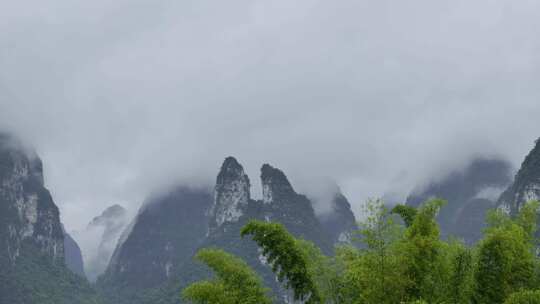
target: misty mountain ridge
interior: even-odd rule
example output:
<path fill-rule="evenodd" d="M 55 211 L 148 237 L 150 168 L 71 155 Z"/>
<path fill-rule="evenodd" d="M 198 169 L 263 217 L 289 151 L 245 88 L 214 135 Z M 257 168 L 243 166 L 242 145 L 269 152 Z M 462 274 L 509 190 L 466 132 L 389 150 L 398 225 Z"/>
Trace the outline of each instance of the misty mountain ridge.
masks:
<path fill-rule="evenodd" d="M 440 226 L 442 236 L 447 237 L 451 235 L 464 239 L 468 243 L 472 244 L 481 238 L 487 210 L 495 208 L 498 197 L 511 182 L 512 166 L 506 161 L 494 158 L 476 158 L 461 170 L 450 173 L 439 181 L 431 183 L 416 190 L 407 198 L 406 204 L 415 207 L 432 198 L 441 198 L 447 200 L 447 204 L 441 210 L 437 218 Z"/>
<path fill-rule="evenodd" d="M 75 233 L 79 240 L 83 240 L 84 248 L 83 252 L 85 261 L 85 271 L 89 280 L 93 282 L 105 271 L 116 246 L 117 242 L 128 223 L 129 217 L 127 210 L 122 206 L 115 204 L 105 209 L 102 213 L 91 220 L 83 231 L 79 231 Z"/>
<path fill-rule="evenodd" d="M 144 203 L 137 215 L 127 228 L 120 239 L 105 273 L 97 283 L 104 288 L 114 288 L 117 284 L 131 287 L 135 290 L 153 288 L 167 281 L 182 263 L 191 258 L 197 247 L 207 233 L 206 215 L 212 200 L 211 191 L 180 186 L 161 195 L 155 195 Z"/>
<path fill-rule="evenodd" d="M 220 168 L 213 191 L 180 186 L 173 190 L 150 198 L 141 208 L 125 241 L 118 245 L 105 275 L 98 281 L 98 285 L 109 297 L 119 301 L 146 302 L 139 300 L 142 292 L 158 288 L 164 288 L 172 294 L 177 294 L 182 286 L 208 275 L 207 271 L 191 259 L 199 248 L 218 247 L 241 257 L 260 273 L 267 284 L 280 294 L 287 295 L 276 282 L 274 275 L 261 258 L 258 248 L 252 240 L 240 238 L 240 229 L 251 219 L 281 222 L 294 235 L 314 242 L 327 253 L 331 255 L 333 244 L 340 242 L 347 242 L 356 222 L 349 204 L 340 192 L 333 195 L 335 212 L 331 213 L 326 221 L 322 221 L 316 216 L 311 202 L 306 196 L 296 193 L 283 171 L 266 164 L 261 167 L 262 200 L 251 199 L 250 181 L 241 164 L 234 157 L 227 157 Z M 325 227 L 330 227 L 329 232 L 325 231 Z"/>
<path fill-rule="evenodd" d="M 308 198 L 312 203 L 317 217 L 321 223 L 324 231 L 330 235 L 334 244 L 345 243 L 349 243 L 353 237 L 350 232 L 358 229 L 355 216 L 352 210 L 351 205 L 336 182 L 328 177 L 320 180 L 316 183 L 318 191 L 308 194 Z"/>
<path fill-rule="evenodd" d="M 0 304 L 540 304 L 540 0 L 516 1 L 313 1 L 309 0 L 235 1 L 47 1 L 3 1 L 0 9 Z"/>
<path fill-rule="evenodd" d="M 90 221 L 86 229 L 99 229 L 100 237 L 96 244 L 103 269 L 88 276 L 98 278 L 95 286 L 101 296 L 84 280 L 86 270 L 99 268 L 83 263 L 79 246 L 63 229 L 58 209 L 44 185 L 43 166 L 36 153 L 20 144 L 12 136 L 0 135 L 0 217 L 0 240 L 8 246 L 0 248 L 0 265 L 8 271 L 1 273 L 0 304 L 5 299 L 11 303 L 100 303 L 119 304 L 182 303 L 178 296 L 181 290 L 192 282 L 208 278 L 209 270 L 193 260 L 194 255 L 200 248 L 221 248 L 244 259 L 264 279 L 264 284 L 272 289 L 279 303 L 290 303 L 290 294 L 279 283 L 256 244 L 248 238 L 240 238 L 240 229 L 251 219 L 281 223 L 296 237 L 311 241 L 327 255 L 332 255 L 334 245 L 350 243 L 353 232 L 358 229 L 350 204 L 337 185 L 330 180 L 322 187 L 328 195 L 315 198 L 298 193 L 283 171 L 266 163 L 260 168 L 261 199 L 252 199 L 250 179 L 243 167 L 234 157 L 227 157 L 219 169 L 213 189 L 181 185 L 150 195 L 132 220 L 128 222 L 127 210 L 118 205 L 111 206 Z M 480 238 L 487 209 L 498 207 L 514 214 L 525 201 L 540 198 L 540 162 L 540 150 L 538 143 L 525 159 L 513 182 L 511 177 L 512 169 L 508 162 L 494 158 L 475 158 L 464 168 L 451 173 L 438 181 L 413 191 L 406 201 L 408 205 L 417 207 L 426 200 L 435 197 L 445 198 L 449 202 L 438 215 L 442 237 L 455 235 L 472 244 Z M 28 290 L 41 290 L 54 291 L 54 296 L 44 298 L 42 293 L 33 293 Z M 315 204 L 326 204 L 325 212 L 315 213 Z M 40 281 L 28 280 L 29 276 L 41 277 Z"/>

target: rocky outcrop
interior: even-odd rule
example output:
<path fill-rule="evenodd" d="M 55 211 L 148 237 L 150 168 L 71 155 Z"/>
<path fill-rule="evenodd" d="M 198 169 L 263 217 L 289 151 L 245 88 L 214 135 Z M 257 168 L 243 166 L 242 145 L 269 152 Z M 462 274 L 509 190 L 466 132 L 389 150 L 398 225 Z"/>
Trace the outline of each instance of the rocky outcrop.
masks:
<path fill-rule="evenodd" d="M 264 164 L 261 168 L 261 180 L 262 186 L 263 202 L 267 205 L 272 205 L 273 209 L 278 209 L 285 206 L 289 203 L 288 199 L 296 195 L 296 193 L 285 175 L 281 170 L 275 168 L 268 164 Z"/>
<path fill-rule="evenodd" d="M 282 171 L 267 164 L 264 164 L 261 169 L 261 179 L 263 195 L 263 200 L 264 220 L 282 223 L 294 236 L 302 238 L 312 241 L 327 253 L 331 253 L 333 247 L 330 236 L 327 232 L 323 230 L 321 224 L 315 214 L 312 203 L 305 195 L 296 193 L 288 179 Z"/>
<path fill-rule="evenodd" d="M 64 261 L 64 237 L 60 221 L 59 212 L 49 192 L 44 186 L 42 163 L 38 156 L 32 151 L 23 146 L 18 140 L 7 134 L 0 134 L 0 240 L 1 244 L 0 249 L 1 253 L 13 263 L 21 253 L 22 244 L 26 243 L 54 261 Z"/>
<path fill-rule="evenodd" d="M 228 157 L 225 160 L 217 177 L 214 194 L 214 202 L 210 214 L 210 226 L 212 230 L 219 227 L 226 222 L 236 222 L 246 212 L 248 204 L 251 200 L 250 195 L 250 181 L 243 168 L 234 157 Z"/>
<path fill-rule="evenodd" d="M 536 141 L 535 146 L 529 154 L 527 155 L 515 177 L 513 182 L 500 197 L 498 201 L 498 207 L 501 208 L 511 214 L 516 214 L 526 202 L 540 199 L 540 139 Z"/>
<path fill-rule="evenodd" d="M 221 224 L 220 229 L 211 229 L 209 233 L 201 247 L 216 247 L 221 248 L 240 257 L 259 273 L 268 287 L 272 288 L 279 298 L 287 293 L 276 280 L 275 275 L 261 254 L 256 244 L 248 238 L 240 238 L 240 229 L 251 219 L 279 222 L 285 226 L 296 237 L 311 241 L 323 249 L 325 253 L 332 254 L 332 242 L 330 237 L 323 229 L 320 222 L 316 216 L 311 202 L 306 196 L 296 193 L 288 179 L 282 171 L 267 164 L 263 165 L 261 169 L 262 201 L 251 200 L 248 184 L 248 178 L 235 159 L 227 158 L 218 176 L 215 191 L 215 206 L 232 206 L 236 204 L 230 204 L 230 197 L 243 198 L 238 206 L 242 206 L 234 210 L 241 210 L 239 217 L 227 218 Z M 228 168 L 232 163 L 235 174 L 231 175 L 227 183 L 223 183 L 224 168 Z M 235 189 L 224 195 L 220 194 L 223 188 L 222 184 L 235 185 L 239 184 L 243 187 L 224 187 L 228 189 Z M 185 277 L 184 281 L 204 278 L 206 274 L 201 272 L 200 277 Z M 181 272 L 194 272 L 185 270 L 193 266 L 187 265 Z M 210 220 L 214 221 L 214 214 Z"/>

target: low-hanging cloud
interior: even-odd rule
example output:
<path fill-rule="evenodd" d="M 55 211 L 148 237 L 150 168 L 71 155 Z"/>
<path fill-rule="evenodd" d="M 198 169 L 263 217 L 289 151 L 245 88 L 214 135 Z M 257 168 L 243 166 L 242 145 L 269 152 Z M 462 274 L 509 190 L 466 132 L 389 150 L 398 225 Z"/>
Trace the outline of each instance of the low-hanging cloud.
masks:
<path fill-rule="evenodd" d="M 356 207 L 366 198 L 392 192 L 402 196 L 418 184 L 462 166 L 479 154 L 508 158 L 517 166 L 539 135 L 540 99 L 540 2 L 531 0 L 378 1 L 358 0 L 328 1 L 315 0 L 149 1 L 92 1 L 48 0 L 37 3 L 4 1 L 0 6 L 0 124 L 33 143 L 44 161 L 46 181 L 60 207 L 68 230 L 80 228 L 113 202 L 136 207 L 156 187 L 182 181 L 197 184 L 212 183 L 224 156 L 234 155 L 243 163 L 256 187 L 261 163 L 268 162 L 284 170 L 301 191 L 309 191 L 311 178 L 333 177 Z"/>

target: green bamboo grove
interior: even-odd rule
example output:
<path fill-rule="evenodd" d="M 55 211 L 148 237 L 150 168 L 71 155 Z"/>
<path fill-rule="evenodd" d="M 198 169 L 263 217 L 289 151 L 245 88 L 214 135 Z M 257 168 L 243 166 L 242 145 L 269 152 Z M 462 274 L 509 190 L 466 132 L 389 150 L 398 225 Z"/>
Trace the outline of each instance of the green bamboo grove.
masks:
<path fill-rule="evenodd" d="M 253 221 L 244 226 L 239 237 L 252 238 L 258 245 L 277 278 L 299 303 L 364 304 L 436 303 L 445 304 L 540 304 L 540 260 L 536 254 L 538 246 L 536 230 L 539 202 L 529 202 L 513 217 L 499 209 L 491 210 L 488 214 L 482 240 L 473 246 L 467 246 L 457 239 L 441 239 L 436 217 L 440 209 L 444 208 L 445 200 L 435 199 L 426 202 L 417 209 L 402 204 L 388 210 L 381 201 L 372 201 L 367 204 L 367 216 L 359 225 L 353 243 L 336 247 L 334 256 L 326 256 L 313 243 L 293 237 L 281 224 Z M 211 279 L 194 283 L 183 290 L 181 297 L 187 302 L 199 304 L 239 304 L 272 303 L 276 295 L 263 285 L 262 280 L 244 261 L 219 249 L 202 249 L 195 258 L 206 265 L 215 273 Z"/>

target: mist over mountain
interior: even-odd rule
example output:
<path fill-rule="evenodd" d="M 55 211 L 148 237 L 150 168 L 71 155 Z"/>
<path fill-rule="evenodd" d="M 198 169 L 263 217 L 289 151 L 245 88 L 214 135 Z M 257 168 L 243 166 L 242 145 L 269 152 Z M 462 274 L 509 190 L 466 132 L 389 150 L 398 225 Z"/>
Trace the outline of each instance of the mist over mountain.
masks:
<path fill-rule="evenodd" d="M 332 254 L 334 244 L 349 242 L 351 234 L 356 230 L 355 219 L 346 198 L 335 188 L 332 203 L 333 209 L 325 214 L 323 221 L 316 216 L 312 203 L 307 197 L 296 192 L 283 171 L 266 164 L 261 167 L 262 200 L 252 200 L 250 179 L 241 164 L 234 157 L 227 157 L 223 163 L 217 176 L 213 193 L 205 188 L 192 188 L 184 186 L 178 186 L 160 194 L 154 194 L 147 200 L 119 242 L 105 275 L 97 281 L 99 287 L 113 303 L 146 303 L 166 299 L 166 303 L 177 303 L 179 299 L 173 296 L 189 283 L 208 276 L 208 272 L 193 260 L 193 256 L 199 248 L 222 248 L 245 259 L 280 296 L 287 296 L 281 285 L 277 283 L 269 267 L 264 262 L 257 247 L 251 240 L 240 238 L 240 228 L 252 219 L 282 223 L 295 236 L 312 241 L 328 254 Z M 163 291 L 152 294 L 151 289 Z"/>
<path fill-rule="evenodd" d="M 213 294 L 229 292 L 218 276 L 194 257 L 201 248 L 218 248 L 238 257 L 233 268 L 242 270 L 249 284 L 236 284 L 263 294 L 254 278 L 258 274 L 277 304 L 310 302 L 308 298 L 292 300 L 293 294 L 278 280 L 283 278 L 250 237 L 240 237 L 240 230 L 252 219 L 267 223 L 281 223 L 287 232 L 289 266 L 300 277 L 315 276 L 300 287 L 304 297 L 317 299 L 316 284 L 359 296 L 349 303 L 466 303 L 470 302 L 502 304 L 511 292 L 540 292 L 536 273 L 540 260 L 537 244 L 530 244 L 533 212 L 520 223 L 512 223 L 530 200 L 540 200 L 540 139 L 540 72 L 540 0 L 454 0 L 450 1 L 326 0 L 160 0 L 43 0 L 39 1 L 2 1 L 0 8 L 0 304 L 184 304 L 180 296 L 184 287 L 200 280 L 212 280 Z M 496 208 L 501 219 L 514 225 L 483 233 L 487 211 Z M 486 297 L 505 292 L 497 299 L 482 300 L 483 279 L 501 285 L 485 289 Z M 518 258 L 479 258 L 482 253 L 495 254 L 499 249 Z M 436 197 L 448 201 L 442 209 L 425 201 Z M 395 204 L 405 204 L 402 214 L 385 214 Z M 503 269 L 508 282 L 489 273 Z M 408 229 L 422 211 L 418 225 L 422 229 Z M 359 227 L 374 232 L 356 235 Z M 492 260 L 502 261 L 502 267 L 492 266 Z M 535 273 L 535 279 L 515 279 Z M 478 275 L 482 266 L 487 274 Z"/>
<path fill-rule="evenodd" d="M 537 137 L 540 93 L 538 87 L 540 9 L 536 1 L 494 1 L 490 0 L 441 2 L 425 0 L 402 2 L 344 0 L 339 3 L 319 0 L 231 1 L 160 1 L 137 0 L 137 6 L 126 0 L 81 2 L 47 0 L 29 7 L 19 2 L 6 3 L 0 12 L 2 25 L 0 61 L 0 127 L 8 128 L 35 145 L 48 167 L 48 186 L 54 191 L 67 231 L 80 230 L 113 202 L 135 211 L 152 189 L 173 184 L 213 184 L 215 167 L 226 154 L 240 158 L 251 176 L 256 176 L 262 162 L 279 163 L 301 192 L 307 194 L 311 179 L 321 174 L 334 178 L 358 214 L 365 199 L 393 191 L 404 199 L 412 188 L 466 165 L 477 156 L 500 156 L 518 167 L 531 141 Z M 252 181 L 254 189 L 260 187 L 259 180 Z"/>
<path fill-rule="evenodd" d="M 127 287 L 132 288 L 131 292 L 147 289 L 159 286 L 178 273 L 178 268 L 185 262 L 190 260 L 208 231 L 208 222 L 206 216 L 212 201 L 211 192 L 206 189 L 193 189 L 186 187 L 178 187 L 159 195 L 157 194 L 147 200 L 129 226 L 124 232 L 116 247 L 105 274 L 100 283 L 105 289 L 114 290 Z"/>
<path fill-rule="evenodd" d="M 99 236 L 95 241 L 95 265 L 85 255 L 84 264 L 79 245 L 63 228 L 59 211 L 44 185 L 43 164 L 35 152 L 10 135 L 2 134 L 0 138 L 0 170 L 3 216 L 0 225 L 0 235 L 7 245 L 0 253 L 0 261 L 7 271 L 0 276 L 1 282 L 6 282 L 1 295 L 7 300 L 22 299 L 20 303 L 71 303 L 76 298 L 77 303 L 140 304 L 160 303 L 171 304 L 185 303 L 177 296 L 189 283 L 209 277 L 208 269 L 193 260 L 195 253 L 201 248 L 221 248 L 241 258 L 263 278 L 264 283 L 277 296 L 276 303 L 290 303 L 290 293 L 279 284 L 258 247 L 250 238 L 240 238 L 240 230 L 250 219 L 281 223 L 295 237 L 311 241 L 327 255 L 333 255 L 335 245 L 349 244 L 358 227 L 350 203 L 337 184 L 328 179 L 317 184 L 318 189 L 309 196 L 298 193 L 284 171 L 268 164 L 261 165 L 260 174 L 260 200 L 252 196 L 252 182 L 243 166 L 233 157 L 227 157 L 221 165 L 213 188 L 182 185 L 159 189 L 150 194 L 130 223 L 128 211 L 119 205 L 110 206 L 88 224 L 87 230 L 99 231 Z M 408 205 L 418 207 L 427 200 L 437 197 L 446 199 L 448 203 L 437 216 L 443 238 L 455 235 L 471 245 L 480 239 L 487 210 L 496 207 L 514 214 L 526 200 L 533 200 L 540 197 L 534 192 L 539 181 L 535 178 L 540 168 L 535 160 L 538 154 L 538 143 L 525 159 L 513 182 L 511 177 L 513 170 L 510 162 L 497 158 L 476 158 L 465 166 L 414 190 L 407 200 Z M 85 275 L 98 282 L 94 287 L 84 280 Z M 54 290 L 54 297 L 41 298 L 40 289 L 48 295 Z M 27 279 L 32 276 L 41 277 L 38 281 Z"/>
<path fill-rule="evenodd" d="M 82 271 L 82 262 L 77 244 L 65 234 L 60 218 L 59 210 L 44 183 L 45 179 L 41 159 L 29 146 L 10 134 L 0 133 L 0 279 L 0 303 L 31 304 L 35 303 L 52 304 L 63 303 L 99 304 L 100 300 L 97 294 L 85 280 Z"/>
<path fill-rule="evenodd" d="M 121 206 L 116 204 L 109 207 L 103 211 L 100 215 L 93 218 L 84 230 L 74 232 L 81 245 L 83 250 L 85 271 L 89 280 L 93 282 L 105 271 L 116 246 L 117 242 L 128 223 L 130 217 L 127 210 Z"/>
<path fill-rule="evenodd" d="M 512 167 L 509 162 L 499 159 L 493 159 L 477 158 L 463 168 L 455 171 L 439 180 L 431 183 L 416 190 L 407 198 L 407 204 L 414 207 L 418 207 L 424 202 L 432 198 L 441 198 L 447 200 L 447 204 L 442 209 L 437 218 L 441 227 L 442 236 L 447 237 L 451 235 L 464 239 L 467 243 L 473 243 L 481 238 L 487 210 L 496 207 L 496 203 L 500 195 L 512 180 Z"/>

